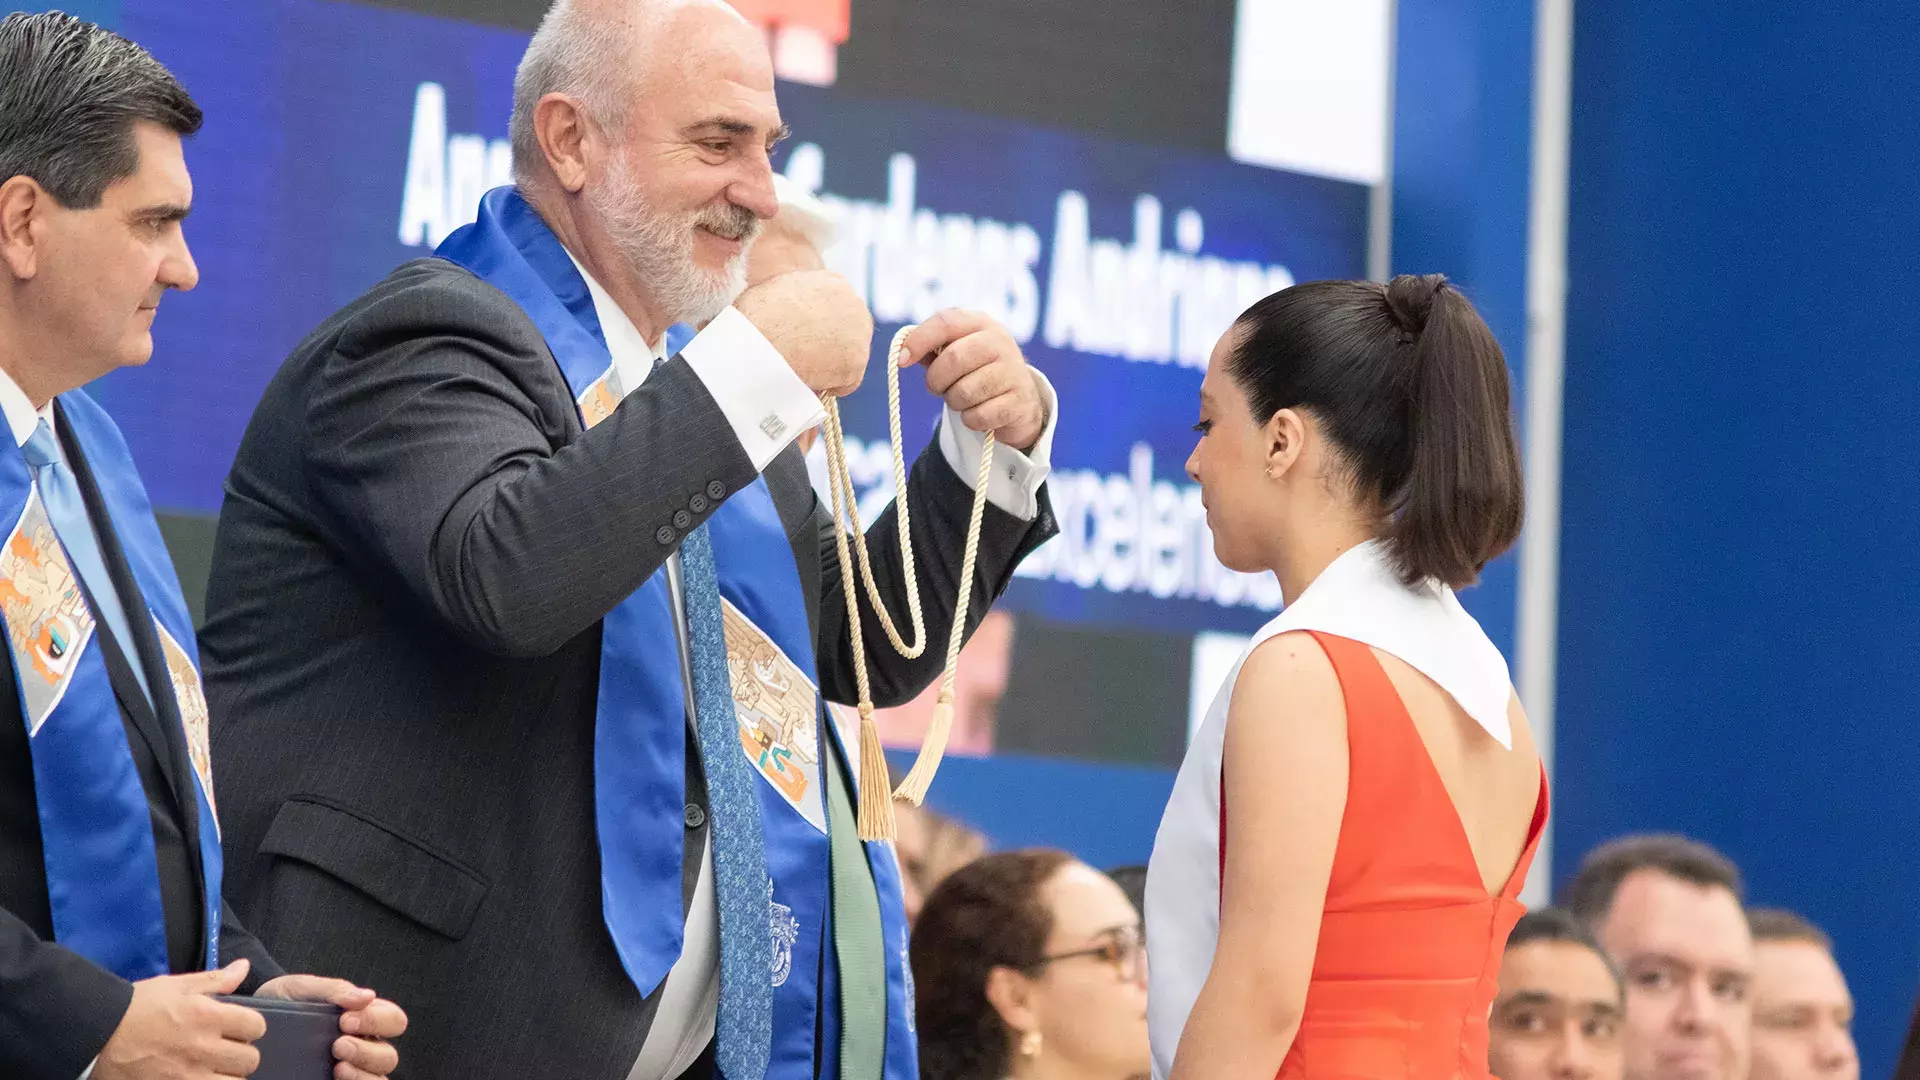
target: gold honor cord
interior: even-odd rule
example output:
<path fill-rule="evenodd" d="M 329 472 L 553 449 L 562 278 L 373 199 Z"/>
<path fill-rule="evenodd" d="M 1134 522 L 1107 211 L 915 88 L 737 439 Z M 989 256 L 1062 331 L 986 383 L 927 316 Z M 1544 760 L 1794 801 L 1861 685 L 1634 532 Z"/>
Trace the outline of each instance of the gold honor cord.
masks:
<path fill-rule="evenodd" d="M 905 659 L 921 657 L 927 642 L 912 548 L 899 403 L 899 369 L 911 325 L 902 328 L 892 340 L 888 365 L 889 419 L 899 543 L 913 642 L 903 640 L 888 611 L 874 577 L 856 503 L 856 494 L 846 465 L 841 422 L 835 397 L 821 394 L 825 417 L 822 427 L 832 514 L 849 626 L 860 718 L 858 832 L 862 841 L 891 840 L 897 835 L 891 799 L 902 799 L 917 805 L 924 800 L 944 753 L 950 735 L 954 682 L 972 590 L 994 446 L 994 434 L 987 433 L 980 457 L 955 608 L 937 700 L 923 745 L 913 766 L 897 791 L 888 792 L 888 768 L 875 720 L 849 538 L 869 600 L 892 647 Z"/>

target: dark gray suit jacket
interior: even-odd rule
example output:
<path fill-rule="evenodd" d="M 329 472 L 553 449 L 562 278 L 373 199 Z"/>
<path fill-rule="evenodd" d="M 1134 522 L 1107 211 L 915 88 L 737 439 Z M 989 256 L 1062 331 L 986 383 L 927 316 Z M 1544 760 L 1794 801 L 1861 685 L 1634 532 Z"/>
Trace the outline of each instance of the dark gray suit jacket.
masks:
<path fill-rule="evenodd" d="M 450 262 L 410 262 L 325 323 L 297 348 L 265 392 L 228 479 L 202 635 L 233 903 L 284 962 L 369 984 L 410 1010 L 402 1071 L 413 1080 L 621 1079 L 633 1064 L 657 1002 L 642 1000 L 622 970 L 602 922 L 591 769 L 601 618 L 661 566 L 688 530 L 714 512 L 699 496 L 730 496 L 755 479 L 753 467 L 711 395 L 682 359 L 669 361 L 592 431 L 582 431 L 571 396 L 536 326 L 506 297 Z M 765 472 L 792 546 L 766 555 L 796 560 L 815 633 L 822 690 L 832 700 L 855 698 L 844 603 L 829 519 L 808 483 L 801 455 L 791 447 Z M 915 555 L 932 642 L 946 638 L 972 492 L 931 447 L 909 478 Z M 970 613 L 976 621 L 1005 587 L 1019 558 L 1056 531 L 1043 492 L 1041 514 L 1027 523 L 989 506 Z M 877 632 L 866 635 L 876 702 L 906 701 L 938 675 L 941 648 L 904 662 Z M 900 557 L 891 510 L 869 530 L 883 592 L 897 598 Z"/>

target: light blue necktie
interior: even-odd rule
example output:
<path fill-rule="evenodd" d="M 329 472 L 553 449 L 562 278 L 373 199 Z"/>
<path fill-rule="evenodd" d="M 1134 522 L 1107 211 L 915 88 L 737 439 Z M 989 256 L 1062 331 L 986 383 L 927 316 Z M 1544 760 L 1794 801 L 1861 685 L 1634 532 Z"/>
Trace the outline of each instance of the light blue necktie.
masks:
<path fill-rule="evenodd" d="M 151 704 L 152 697 L 128 619 L 105 563 L 83 499 L 72 470 L 64 461 L 54 435 L 46 420 L 42 419 L 21 451 L 35 475 L 43 505 L 74 569 L 90 591 L 96 615 L 106 623 Z"/>

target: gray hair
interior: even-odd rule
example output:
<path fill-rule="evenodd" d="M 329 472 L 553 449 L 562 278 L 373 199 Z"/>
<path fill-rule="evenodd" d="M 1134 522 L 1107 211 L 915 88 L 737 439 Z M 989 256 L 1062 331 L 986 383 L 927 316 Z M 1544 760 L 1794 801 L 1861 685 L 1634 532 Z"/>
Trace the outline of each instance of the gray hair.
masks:
<path fill-rule="evenodd" d="M 534 34 L 516 72 L 510 132 L 515 181 L 524 188 L 545 174 L 545 159 L 535 132 L 534 112 L 541 99 L 551 93 L 564 93 L 580 99 L 590 120 L 606 130 L 622 128 L 635 88 L 641 85 L 646 73 L 633 45 L 655 31 L 674 10 L 697 3 L 721 3 L 717 0 L 555 0 Z"/>
<path fill-rule="evenodd" d="M 832 246 L 837 230 L 835 218 L 822 200 L 782 174 L 774 173 L 773 183 L 779 207 L 773 226 L 790 228 L 799 234 L 819 252 L 824 253 Z"/>
<path fill-rule="evenodd" d="M 62 12 L 36 14 L 14 13 L 0 19 L 0 182 L 23 175 L 35 181 L 62 205 L 76 210 L 97 207 L 109 185 L 133 175 L 139 165 L 139 149 L 132 132 L 136 122 L 151 122 L 186 137 L 200 129 L 204 114 L 174 76 L 143 48 L 112 32 Z"/>

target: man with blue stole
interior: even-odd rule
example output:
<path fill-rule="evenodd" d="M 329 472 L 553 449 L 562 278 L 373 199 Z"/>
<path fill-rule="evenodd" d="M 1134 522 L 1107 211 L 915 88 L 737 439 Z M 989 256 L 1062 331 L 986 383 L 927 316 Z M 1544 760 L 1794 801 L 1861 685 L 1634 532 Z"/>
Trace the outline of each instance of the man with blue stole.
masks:
<path fill-rule="evenodd" d="M 906 925 L 890 846 L 859 843 L 847 749 L 821 717 L 821 699 L 855 700 L 854 660 L 833 530 L 793 438 L 822 418 L 818 395 L 857 388 L 873 344 L 871 316 L 849 285 L 826 271 L 785 273 L 743 291 L 746 252 L 777 204 L 768 153 L 783 132 L 763 37 L 717 0 L 564 0 L 550 11 L 520 65 L 512 126 L 516 185 L 487 194 L 475 222 L 345 307 L 298 346 L 264 393 L 228 480 L 203 633 L 234 903 L 280 957 L 375 981 L 409 1004 L 408 1074 L 416 1080 L 912 1077 L 916 1072 Z M 953 613 L 985 431 L 997 434 L 969 615 L 977 623 L 1027 553 L 1056 532 L 1044 490 L 1055 399 L 1006 330 L 978 314 L 943 312 L 926 319 L 907 346 L 947 408 L 900 501 L 867 531 L 880 593 L 895 612 L 906 609 L 898 504 L 906 503 L 930 648 L 906 661 L 872 628 L 865 656 L 878 704 L 906 700 L 937 676 Z"/>
<path fill-rule="evenodd" d="M 110 371 L 149 360 L 156 309 L 166 291 L 193 289 L 199 275 L 181 230 L 193 196 L 181 141 L 200 127 L 201 111 L 170 73 L 135 44 L 81 20 L 57 13 L 0 18 L 0 411 L 11 439 L 0 452 L 0 612 L 13 684 L 0 703 L 0 1075 L 12 1080 L 127 1080 L 250 1075 L 261 1062 L 262 1015 L 217 994 L 326 1000 L 346 1008 L 334 1051 L 341 1080 L 384 1076 L 398 1059 L 381 1037 L 401 1034 L 406 1019 L 394 1005 L 340 980 L 286 974 L 222 903 L 222 856 L 195 633 L 143 485 L 115 424 L 79 387 Z"/>

